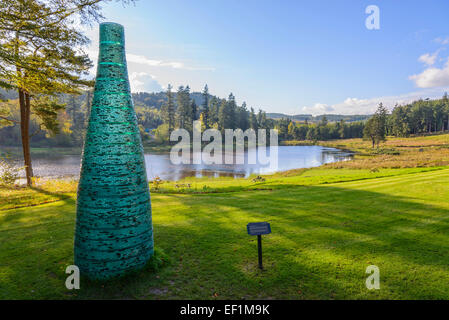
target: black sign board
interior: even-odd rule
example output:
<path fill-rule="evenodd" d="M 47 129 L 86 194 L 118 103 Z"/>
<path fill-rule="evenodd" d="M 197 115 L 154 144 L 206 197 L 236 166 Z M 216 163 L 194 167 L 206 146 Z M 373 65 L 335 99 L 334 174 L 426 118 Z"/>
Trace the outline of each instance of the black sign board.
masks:
<path fill-rule="evenodd" d="M 258 261 L 259 267 L 262 271 L 263 267 L 262 262 L 262 235 L 269 234 L 271 233 L 271 228 L 269 223 L 265 222 L 260 222 L 256 223 L 248 223 L 247 226 L 247 231 L 249 235 L 257 235 L 258 239 Z"/>
<path fill-rule="evenodd" d="M 257 223 L 248 223 L 247 226 L 247 230 L 249 235 L 261 235 L 270 234 L 271 232 L 271 228 L 269 223 L 265 222 L 259 222 Z"/>

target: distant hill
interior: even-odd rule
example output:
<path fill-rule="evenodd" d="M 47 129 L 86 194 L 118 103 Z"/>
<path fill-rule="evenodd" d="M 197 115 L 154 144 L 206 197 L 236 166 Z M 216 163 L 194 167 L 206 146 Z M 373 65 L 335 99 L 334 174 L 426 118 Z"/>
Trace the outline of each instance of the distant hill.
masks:
<path fill-rule="evenodd" d="M 162 91 L 163 92 L 152 92 L 154 93 L 142 92 L 132 93 L 133 101 L 136 106 L 143 106 L 160 110 L 162 106 L 167 100 L 166 93 Z M 323 115 L 315 116 L 311 114 L 305 114 L 289 115 L 281 113 L 266 113 L 267 118 L 275 119 L 288 118 L 294 121 L 304 122 L 306 120 L 310 122 L 318 122 L 322 119 Z M 366 120 L 372 115 L 347 115 L 325 114 L 326 117 L 329 122 L 336 122 L 343 119 L 346 122 L 350 122 Z M 17 91 L 13 90 L 5 90 L 0 88 L 0 98 L 9 99 L 17 99 L 18 97 Z M 190 96 L 195 102 L 197 106 L 201 106 L 204 98 L 201 92 L 191 92 Z M 173 92 L 173 97 L 176 104 L 176 92 Z M 210 98 L 215 97 L 220 100 L 220 98 L 209 94 Z"/>
<path fill-rule="evenodd" d="M 281 113 L 268 113 L 265 115 L 269 118 L 274 119 L 288 118 L 292 120 L 299 121 L 305 121 L 306 119 L 309 120 L 313 119 L 313 115 L 311 114 L 304 114 L 292 115 L 288 115 Z"/>
<path fill-rule="evenodd" d="M 277 119 L 286 118 L 290 119 L 294 121 L 300 121 L 302 122 L 306 120 L 310 122 L 316 122 L 321 121 L 322 117 L 325 116 L 329 122 L 336 122 L 342 120 L 346 122 L 350 122 L 366 120 L 372 115 L 344 115 L 328 114 L 316 116 L 310 115 L 312 114 L 307 114 L 289 115 L 281 113 L 266 113 L 267 117 L 273 119 Z"/>

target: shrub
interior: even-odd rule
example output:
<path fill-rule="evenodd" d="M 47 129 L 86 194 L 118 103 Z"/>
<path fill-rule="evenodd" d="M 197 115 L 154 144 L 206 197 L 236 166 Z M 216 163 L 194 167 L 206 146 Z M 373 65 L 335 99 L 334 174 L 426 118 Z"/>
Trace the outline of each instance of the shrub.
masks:
<path fill-rule="evenodd" d="M 19 172 L 24 168 L 22 167 L 17 167 L 11 164 L 7 161 L 7 157 L 0 157 L 0 185 L 5 186 L 12 186 L 19 177 Z"/>

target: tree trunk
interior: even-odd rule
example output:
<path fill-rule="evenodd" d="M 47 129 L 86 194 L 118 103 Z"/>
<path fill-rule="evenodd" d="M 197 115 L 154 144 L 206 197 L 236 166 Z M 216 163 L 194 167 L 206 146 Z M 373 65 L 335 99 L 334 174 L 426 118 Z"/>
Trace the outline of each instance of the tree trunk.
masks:
<path fill-rule="evenodd" d="M 30 115 L 31 111 L 30 110 L 30 98 L 29 94 L 25 92 L 21 89 L 19 89 L 19 98 L 21 123 L 21 136 L 23 153 L 24 157 L 24 161 L 26 177 L 28 186 L 32 186 L 32 181 L 33 173 L 31 160 L 30 147 L 30 137 L 29 133 Z"/>

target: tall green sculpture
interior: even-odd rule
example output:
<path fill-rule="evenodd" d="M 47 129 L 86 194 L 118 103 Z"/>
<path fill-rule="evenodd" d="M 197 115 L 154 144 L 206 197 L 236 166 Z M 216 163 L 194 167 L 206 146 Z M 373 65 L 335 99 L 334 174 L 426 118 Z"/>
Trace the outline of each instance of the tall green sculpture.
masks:
<path fill-rule="evenodd" d="M 142 144 L 130 91 L 124 45 L 124 26 L 114 23 L 101 23 L 100 28 L 100 47 L 96 79 L 93 99 L 83 152 L 80 179 L 78 188 L 76 225 L 74 249 L 75 253 L 75 263 L 79 268 L 81 273 L 92 279 L 108 279 L 143 267 L 153 254 L 153 240 L 150 195 L 145 166 Z"/>

